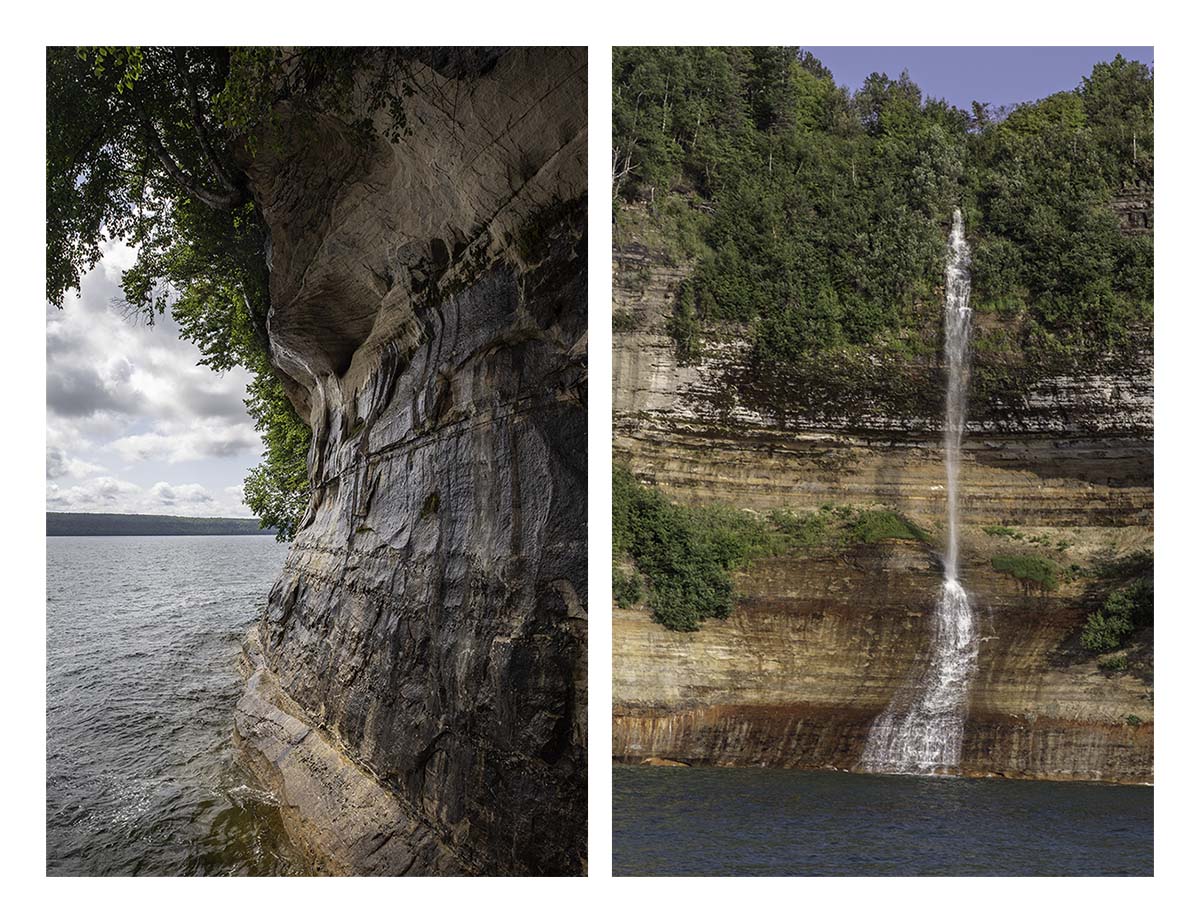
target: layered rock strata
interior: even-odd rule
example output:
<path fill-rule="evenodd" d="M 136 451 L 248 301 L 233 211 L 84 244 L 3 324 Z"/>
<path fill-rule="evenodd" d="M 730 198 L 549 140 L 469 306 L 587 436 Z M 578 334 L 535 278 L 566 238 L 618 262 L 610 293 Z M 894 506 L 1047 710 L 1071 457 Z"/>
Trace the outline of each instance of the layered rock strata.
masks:
<path fill-rule="evenodd" d="M 331 871 L 350 874 L 580 874 L 586 867 L 586 51 L 574 49 L 408 51 L 415 93 L 405 97 L 407 131 L 390 141 L 383 131 L 368 138 L 336 118 L 278 110 L 278 136 L 248 166 L 255 198 L 271 233 L 270 351 L 295 406 L 313 427 L 309 469 L 314 497 L 249 649 L 253 670 L 235 722 L 249 762 L 280 793 L 289 830 Z"/>
<path fill-rule="evenodd" d="M 932 611 L 942 574 L 935 550 L 945 511 L 941 424 L 943 394 L 935 366 L 881 367 L 878 380 L 840 381 L 829 367 L 786 381 L 763 380 L 750 363 L 747 344 L 737 329 L 707 329 L 702 357 L 693 365 L 680 365 L 667 325 L 677 287 L 688 271 L 632 242 L 614 251 L 614 461 L 682 503 L 722 503 L 756 511 L 881 504 L 900 511 L 934 534 L 934 544 L 890 543 L 760 562 L 735 577 L 738 605 L 727 622 L 706 621 L 696 633 L 674 633 L 655 623 L 646 609 L 614 611 L 614 757 L 629 762 L 651 758 L 714 764 L 857 768 L 869 726 L 897 693 L 912 695 L 932 632 Z M 1017 388 L 972 396 L 960 479 L 964 582 L 984 623 L 979 669 L 973 683 L 962 764 L 964 773 L 1139 782 L 1152 780 L 1152 637 L 1148 628 L 1130 642 L 1130 670 L 1106 671 L 1078 642 L 1083 623 L 1111 585 L 1084 577 L 1102 563 L 1151 546 L 1153 502 L 1152 358 L 1148 348 L 1134 356 L 1113 357 L 1087 372 L 1028 378 Z M 994 570 L 994 556 L 1049 553 L 1072 576 L 1053 592 Z M 984 533 L 984 526 L 1024 529 L 1037 543 Z"/>

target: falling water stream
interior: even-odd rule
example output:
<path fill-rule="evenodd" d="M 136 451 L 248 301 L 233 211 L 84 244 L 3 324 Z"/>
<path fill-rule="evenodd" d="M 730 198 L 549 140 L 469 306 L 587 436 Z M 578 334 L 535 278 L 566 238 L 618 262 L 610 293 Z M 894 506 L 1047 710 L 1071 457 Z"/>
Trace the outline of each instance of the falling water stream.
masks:
<path fill-rule="evenodd" d="M 872 725 L 863 757 L 863 767 L 870 772 L 929 774 L 951 770 L 959 763 L 969 686 L 978 655 L 978 637 L 969 599 L 958 578 L 958 480 L 969 376 L 968 347 L 970 328 L 970 254 L 959 209 L 955 209 L 947 253 L 944 318 L 945 339 L 944 352 L 947 380 L 944 444 L 948 527 L 943 579 L 935 609 L 934 635 L 929 660 L 921 675 L 914 700 L 900 693 Z"/>

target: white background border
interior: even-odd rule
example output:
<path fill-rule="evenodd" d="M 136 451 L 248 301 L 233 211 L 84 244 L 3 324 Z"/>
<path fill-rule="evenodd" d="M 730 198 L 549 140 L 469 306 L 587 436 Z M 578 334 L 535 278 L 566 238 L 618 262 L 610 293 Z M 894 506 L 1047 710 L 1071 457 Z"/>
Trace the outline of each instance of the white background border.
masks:
<path fill-rule="evenodd" d="M 995 4 L 945 3 L 761 4 L 661 3 L 385 4 L 154 3 L 19 5 L 7 10 L 10 44 L 4 57 L 3 177 L 7 203 L 3 252 L 8 286 L 1 370 L 7 383 L 2 486 L 13 511 L 3 537 L 4 616 L 5 820 L 0 838 L 7 910 L 17 918 L 205 920 L 333 917 L 347 923 L 379 916 L 425 921 L 632 918 L 727 920 L 755 917 L 927 920 L 933 915 L 989 920 L 1174 919 L 1195 873 L 1196 676 L 1200 675 L 1199 609 L 1191 581 L 1197 572 L 1198 515 L 1194 474 L 1200 454 L 1197 375 L 1196 204 L 1196 44 L 1190 18 L 1159 4 L 1014 2 Z M 279 880 L 219 881 L 45 879 L 44 393 L 44 45 L 136 42 L 270 44 L 589 44 L 590 198 L 589 613 L 589 880 Z M 1155 45 L 1156 94 L 1156 879 L 1079 880 L 879 879 L 611 879 L 610 595 L 610 196 L 608 139 L 612 44 L 775 44 L 809 45 L 982 44 Z"/>

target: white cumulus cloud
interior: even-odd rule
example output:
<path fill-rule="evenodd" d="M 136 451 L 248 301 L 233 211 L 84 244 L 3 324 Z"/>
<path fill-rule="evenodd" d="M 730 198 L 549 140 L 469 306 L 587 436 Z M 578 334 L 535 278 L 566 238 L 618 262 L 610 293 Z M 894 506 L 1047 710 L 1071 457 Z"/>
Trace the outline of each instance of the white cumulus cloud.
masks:
<path fill-rule="evenodd" d="M 171 462 L 182 462 L 210 458 L 226 457 L 253 451 L 259 447 L 261 441 L 250 423 L 227 425 L 205 421 L 187 429 L 173 426 L 160 426 L 158 431 L 121 437 L 111 442 L 111 448 L 128 461 L 157 460 Z"/>
<path fill-rule="evenodd" d="M 48 508 L 59 510 L 126 512 L 173 512 L 183 515 L 250 515 L 242 501 L 240 485 L 228 486 L 261 460 L 262 444 L 243 403 L 250 375 L 240 368 L 219 374 L 201 365 L 199 349 L 179 337 L 178 327 L 169 315 L 156 317 L 153 327 L 130 313 L 120 288 L 121 273 L 133 265 L 137 252 L 121 243 L 105 246 L 102 261 L 82 280 L 81 291 L 66 298 L 63 310 L 46 305 L 47 402 L 46 467 Z"/>
<path fill-rule="evenodd" d="M 147 488 L 113 477 L 103 476 L 88 479 L 78 484 L 66 487 L 52 481 L 47 484 L 47 509 L 53 511 L 90 512 L 110 512 L 191 516 L 249 517 L 253 515 L 241 500 L 241 487 L 222 488 L 216 491 L 196 483 L 173 484 L 162 480 Z"/>
<path fill-rule="evenodd" d="M 61 448 L 54 446 L 48 446 L 46 454 L 46 475 L 48 479 L 57 480 L 65 477 L 72 478 L 83 478 L 89 475 L 98 473 L 104 470 L 103 466 L 72 457 Z"/>

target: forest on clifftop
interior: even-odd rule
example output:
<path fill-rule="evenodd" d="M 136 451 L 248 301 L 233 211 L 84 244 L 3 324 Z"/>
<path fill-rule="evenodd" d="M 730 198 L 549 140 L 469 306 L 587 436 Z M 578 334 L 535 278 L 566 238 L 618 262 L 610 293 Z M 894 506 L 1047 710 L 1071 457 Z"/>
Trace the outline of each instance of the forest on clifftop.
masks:
<path fill-rule="evenodd" d="M 1088 361 L 1130 347 L 1153 313 L 1153 236 L 1122 234 L 1112 201 L 1120 191 L 1153 184 L 1153 75 L 1146 65 L 1119 57 L 1097 64 L 1075 89 L 1002 109 L 977 101 L 969 112 L 925 95 L 907 75 L 871 74 L 856 91 L 839 86 L 820 60 L 797 48 L 670 48 L 614 48 L 613 69 L 613 204 L 617 246 L 636 238 L 676 262 L 695 266 L 678 293 L 671 327 L 683 362 L 699 358 L 706 329 L 730 323 L 747 331 L 759 364 L 788 363 L 831 353 L 889 352 L 911 358 L 936 347 L 922 331 L 941 285 L 947 227 L 954 208 L 961 206 L 972 246 L 975 310 L 998 321 L 974 348 L 1002 361 L 1048 368 Z"/>

